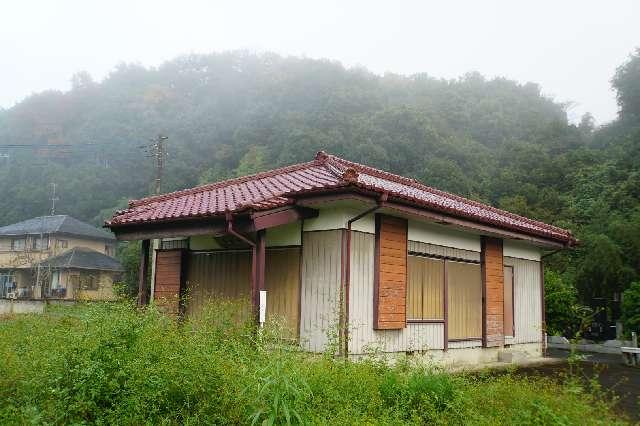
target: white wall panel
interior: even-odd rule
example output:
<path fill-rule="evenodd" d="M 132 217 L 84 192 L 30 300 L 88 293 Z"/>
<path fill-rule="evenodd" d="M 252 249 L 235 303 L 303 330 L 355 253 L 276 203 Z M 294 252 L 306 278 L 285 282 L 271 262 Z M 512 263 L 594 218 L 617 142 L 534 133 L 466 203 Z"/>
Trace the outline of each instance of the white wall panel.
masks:
<path fill-rule="evenodd" d="M 506 257 L 511 257 L 524 259 L 536 261 L 540 261 L 541 257 L 541 250 L 537 247 L 531 244 L 520 241 L 511 240 L 505 239 L 503 245 L 503 255 Z"/>
<path fill-rule="evenodd" d="M 409 220 L 408 233 L 409 240 L 433 244 L 466 250 L 480 252 L 480 236 L 456 230 L 440 225 L 412 220 Z"/>
<path fill-rule="evenodd" d="M 341 237 L 342 231 L 338 230 L 328 231 L 307 232 L 303 233 L 301 297 L 300 338 L 301 345 L 304 349 L 314 352 L 323 352 L 329 340 L 328 336 L 337 334 L 339 307 L 339 297 L 341 266 Z"/>
<path fill-rule="evenodd" d="M 522 343 L 539 342 L 542 340 L 541 335 L 542 331 L 541 326 L 542 322 L 541 301 L 541 286 L 540 263 L 536 261 L 520 259 L 511 257 L 504 257 L 504 265 L 513 266 L 514 274 L 514 303 L 515 335 L 512 339 L 508 339 L 513 343 Z"/>

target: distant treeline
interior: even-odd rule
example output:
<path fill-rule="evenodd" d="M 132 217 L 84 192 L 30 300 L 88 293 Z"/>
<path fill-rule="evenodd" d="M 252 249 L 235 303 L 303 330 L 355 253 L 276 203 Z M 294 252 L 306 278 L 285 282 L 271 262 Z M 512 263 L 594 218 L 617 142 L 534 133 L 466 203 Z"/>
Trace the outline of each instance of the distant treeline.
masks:
<path fill-rule="evenodd" d="M 128 200 L 148 194 L 152 183 L 153 161 L 141 146 L 160 133 L 168 136 L 168 156 L 163 189 L 167 191 L 301 161 L 308 161 L 319 149 L 421 180 L 430 185 L 573 230 L 583 243 L 577 250 L 550 258 L 552 281 L 575 301 L 589 302 L 595 296 L 611 298 L 640 277 L 640 50 L 613 75 L 612 84 L 618 95 L 620 114 L 615 122 L 595 129 L 593 117 L 586 113 L 579 125 L 568 124 L 565 106 L 541 94 L 540 86 L 501 79 L 488 80 L 474 72 L 454 80 L 435 79 L 425 74 L 379 76 L 361 68 L 347 69 L 336 62 L 240 52 L 182 56 L 153 69 L 123 63 L 100 83 L 84 72 L 73 75 L 71 91 L 36 93 L 8 110 L 0 110 L 0 152 L 10 156 L 0 158 L 0 226 L 49 211 L 50 182 L 58 183 L 58 211 L 98 224 Z M 5 144 L 38 146 L 3 149 Z"/>

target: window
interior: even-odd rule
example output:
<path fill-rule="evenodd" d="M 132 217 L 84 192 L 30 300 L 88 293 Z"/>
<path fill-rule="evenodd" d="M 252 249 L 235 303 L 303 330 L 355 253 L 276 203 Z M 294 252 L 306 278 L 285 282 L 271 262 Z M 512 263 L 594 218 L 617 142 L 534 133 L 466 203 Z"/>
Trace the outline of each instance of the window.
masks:
<path fill-rule="evenodd" d="M 440 259 L 435 259 L 410 255 L 408 259 L 407 316 L 407 320 L 444 320 L 444 261 Z"/>
<path fill-rule="evenodd" d="M 482 337 L 482 282 L 480 265 L 477 264 L 447 261 L 448 299 L 448 330 L 449 340 L 468 339 L 478 339 Z"/>
<path fill-rule="evenodd" d="M 12 241 L 11 250 L 14 251 L 24 251 L 26 246 L 26 238 L 21 238 L 17 239 L 13 239 Z"/>
<path fill-rule="evenodd" d="M 10 251 L 12 246 L 12 241 L 9 239 L 0 239 L 0 251 Z"/>
<path fill-rule="evenodd" d="M 33 237 L 31 240 L 31 244 L 32 250 L 43 250 L 48 248 L 49 246 L 49 238 L 50 237 L 46 236 L 41 238 L 39 237 Z"/>
<path fill-rule="evenodd" d="M 84 290 L 97 290 L 98 288 L 98 280 L 96 276 L 90 275 L 81 274 L 79 278 L 79 284 L 81 289 Z"/>
<path fill-rule="evenodd" d="M 6 297 L 8 293 L 14 292 L 16 287 L 15 277 L 13 271 L 0 271 L 0 297 Z"/>
<path fill-rule="evenodd" d="M 68 240 L 58 240 L 58 245 L 59 247 L 64 249 L 68 248 Z"/>
<path fill-rule="evenodd" d="M 163 239 L 161 242 L 161 249 L 171 249 L 188 248 L 188 239 L 180 238 L 182 239 Z"/>
<path fill-rule="evenodd" d="M 504 335 L 512 337 L 514 336 L 514 286 L 514 274 L 512 266 L 505 266 L 504 269 Z"/>

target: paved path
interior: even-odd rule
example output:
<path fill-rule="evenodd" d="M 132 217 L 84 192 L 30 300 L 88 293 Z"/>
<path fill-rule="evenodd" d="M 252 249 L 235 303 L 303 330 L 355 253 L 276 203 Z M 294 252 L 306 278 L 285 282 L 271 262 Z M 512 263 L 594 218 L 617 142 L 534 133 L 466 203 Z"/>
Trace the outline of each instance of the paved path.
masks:
<path fill-rule="evenodd" d="M 629 416 L 633 421 L 640 422 L 640 368 L 627 366 L 622 363 L 621 355 L 594 353 L 584 354 L 585 360 L 580 363 L 582 375 L 588 380 L 597 374 L 599 382 L 604 389 L 609 390 L 620 398 L 617 408 Z M 556 363 L 549 363 L 542 365 L 526 367 L 522 367 L 518 371 L 525 374 L 543 375 L 550 377 L 561 377 L 561 373 L 569 371 L 567 361 Z M 570 352 L 564 350 L 550 349 L 548 355 L 553 358 L 566 360 Z"/>

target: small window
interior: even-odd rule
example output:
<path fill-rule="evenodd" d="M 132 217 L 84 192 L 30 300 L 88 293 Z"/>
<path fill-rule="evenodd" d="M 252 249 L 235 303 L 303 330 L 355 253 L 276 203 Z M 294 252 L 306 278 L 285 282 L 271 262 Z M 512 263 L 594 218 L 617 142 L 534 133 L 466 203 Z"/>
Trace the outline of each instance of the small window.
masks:
<path fill-rule="evenodd" d="M 58 246 L 63 249 L 68 248 L 68 240 L 58 240 Z"/>
<path fill-rule="evenodd" d="M 0 251 L 10 251 L 12 246 L 12 243 L 10 239 L 0 239 Z"/>
<path fill-rule="evenodd" d="M 12 240 L 11 249 L 13 251 L 24 251 L 26 247 L 26 239 L 24 238 L 20 238 L 18 239 L 14 239 Z"/>
<path fill-rule="evenodd" d="M 98 282 L 97 277 L 96 277 L 92 275 L 81 275 L 80 278 L 80 288 L 83 290 L 97 290 L 98 288 Z"/>
<path fill-rule="evenodd" d="M 408 263 L 407 311 L 407 319 L 411 321 L 422 320 L 444 320 L 444 261 L 439 259 L 435 259 L 418 256 L 408 256 Z"/>
<path fill-rule="evenodd" d="M 48 236 L 40 238 L 41 237 L 33 237 L 31 241 L 32 241 L 31 244 L 32 250 L 43 250 L 48 248 L 49 246 L 49 238 Z"/>
<path fill-rule="evenodd" d="M 168 240 L 162 240 L 161 243 L 161 248 L 164 249 L 173 249 L 188 248 L 188 239 L 172 239 Z"/>
<path fill-rule="evenodd" d="M 505 266 L 504 269 L 504 335 L 512 337 L 514 336 L 514 286 L 514 272 L 512 266 Z"/>

